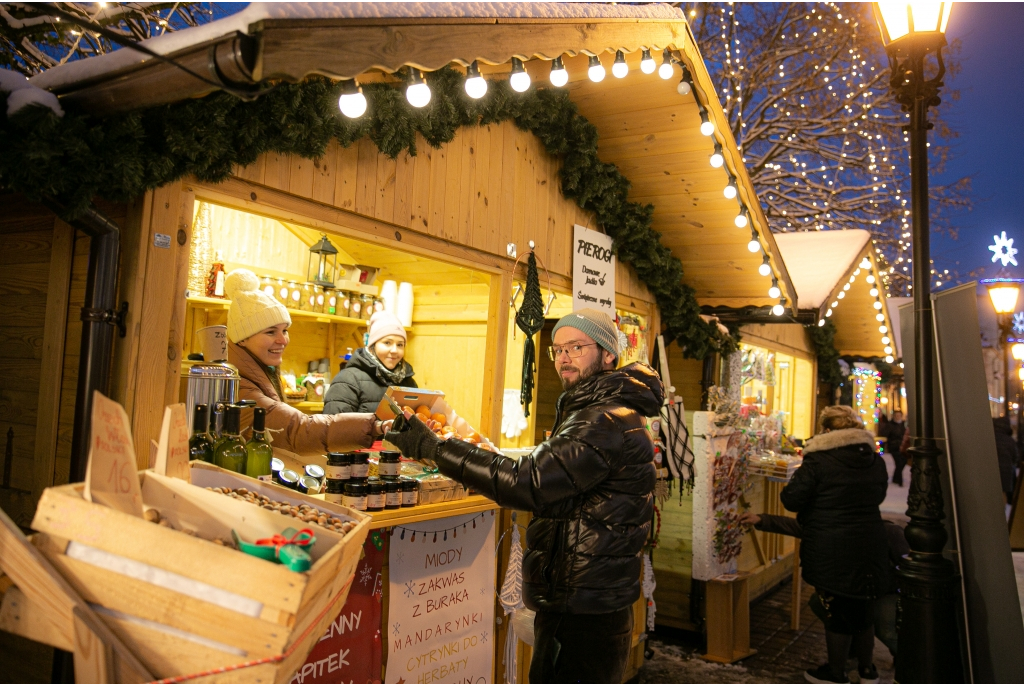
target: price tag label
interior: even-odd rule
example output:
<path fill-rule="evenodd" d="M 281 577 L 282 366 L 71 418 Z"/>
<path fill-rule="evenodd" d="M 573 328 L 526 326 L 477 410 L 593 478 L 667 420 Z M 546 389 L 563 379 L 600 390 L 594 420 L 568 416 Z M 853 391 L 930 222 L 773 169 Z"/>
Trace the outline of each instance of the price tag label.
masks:
<path fill-rule="evenodd" d="M 185 403 L 166 406 L 155 461 L 154 470 L 162 475 L 189 481 L 189 451 L 188 442 L 189 436 Z"/>
<path fill-rule="evenodd" d="M 95 391 L 93 398 L 90 444 L 84 492 L 85 499 L 139 517 L 143 516 L 141 489 L 128 416 L 120 404 Z"/>

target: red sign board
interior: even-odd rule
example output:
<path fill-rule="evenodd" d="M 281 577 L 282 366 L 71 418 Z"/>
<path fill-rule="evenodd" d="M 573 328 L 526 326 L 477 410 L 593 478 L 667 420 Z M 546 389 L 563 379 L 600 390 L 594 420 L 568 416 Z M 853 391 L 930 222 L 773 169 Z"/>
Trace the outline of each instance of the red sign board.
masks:
<path fill-rule="evenodd" d="M 308 657 L 292 678 L 291 683 L 380 683 L 382 671 L 381 607 L 382 603 L 382 567 L 386 555 L 385 538 L 379 531 L 373 531 L 365 542 L 363 559 L 358 564 L 347 602 Z"/>

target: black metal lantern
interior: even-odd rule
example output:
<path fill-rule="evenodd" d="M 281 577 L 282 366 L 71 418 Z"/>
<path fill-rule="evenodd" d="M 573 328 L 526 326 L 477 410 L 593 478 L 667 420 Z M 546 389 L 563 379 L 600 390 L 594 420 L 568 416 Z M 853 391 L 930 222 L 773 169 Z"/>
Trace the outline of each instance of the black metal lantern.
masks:
<path fill-rule="evenodd" d="M 307 275 L 307 282 L 318 285 L 331 288 L 335 287 L 335 282 L 337 271 L 337 257 L 338 251 L 328 239 L 326 235 L 322 234 L 321 239 L 311 247 Z"/>

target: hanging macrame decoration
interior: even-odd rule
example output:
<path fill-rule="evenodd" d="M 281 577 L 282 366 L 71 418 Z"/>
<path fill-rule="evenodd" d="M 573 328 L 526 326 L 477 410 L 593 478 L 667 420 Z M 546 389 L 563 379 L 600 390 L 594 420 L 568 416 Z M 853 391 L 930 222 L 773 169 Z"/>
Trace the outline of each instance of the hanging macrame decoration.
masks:
<path fill-rule="evenodd" d="M 534 386 L 534 375 L 536 371 L 536 350 L 533 338 L 543 328 L 545 309 L 540 288 L 535 253 L 531 251 L 528 257 L 527 280 L 522 304 L 516 315 L 515 320 L 517 327 L 525 333 L 524 351 L 522 368 L 521 403 L 524 407 L 524 416 L 529 418 Z"/>

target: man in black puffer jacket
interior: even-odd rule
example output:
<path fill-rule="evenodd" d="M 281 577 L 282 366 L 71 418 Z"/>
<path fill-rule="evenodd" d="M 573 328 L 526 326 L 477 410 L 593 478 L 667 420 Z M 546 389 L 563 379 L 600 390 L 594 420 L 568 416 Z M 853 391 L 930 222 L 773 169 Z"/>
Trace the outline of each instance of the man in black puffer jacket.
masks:
<path fill-rule="evenodd" d="M 664 397 L 661 381 L 651 367 L 637 363 L 615 371 L 619 343 L 613 321 L 603 312 L 585 309 L 563 317 L 554 327 L 551 353 L 566 391 L 558 398 L 553 436 L 521 460 L 506 458 L 458 440 L 440 441 L 426 426 L 412 417 L 409 430 L 386 435 L 408 458 L 433 458 L 442 473 L 463 483 L 505 507 L 533 512 L 523 565 L 525 604 L 536 612 L 534 650 L 529 682 L 621 682 L 630 647 L 632 606 L 641 593 L 641 552 L 650 530 L 656 474 L 652 441 L 644 417 L 658 415 Z"/>

